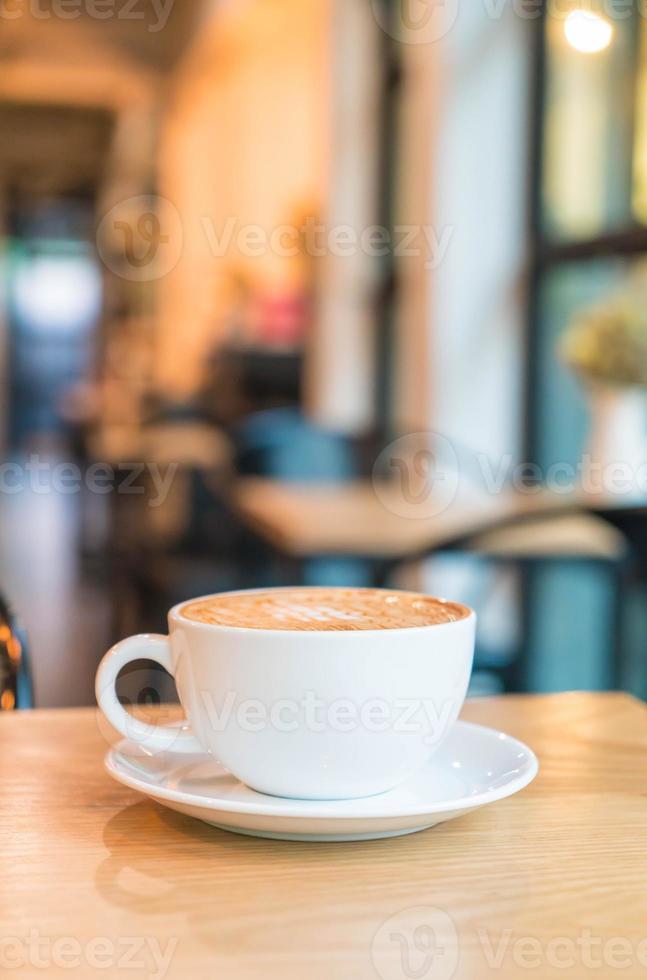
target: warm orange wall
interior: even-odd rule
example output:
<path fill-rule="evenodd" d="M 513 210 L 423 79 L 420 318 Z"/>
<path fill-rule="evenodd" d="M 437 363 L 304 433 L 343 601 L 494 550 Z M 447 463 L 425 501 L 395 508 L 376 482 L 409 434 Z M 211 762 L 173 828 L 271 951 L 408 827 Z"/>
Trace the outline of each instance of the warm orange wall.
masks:
<path fill-rule="evenodd" d="M 317 214 L 324 205 L 328 168 L 328 45 L 330 0 L 241 0 L 223 4 L 205 27 L 175 76 L 161 147 L 161 193 L 178 207 L 184 227 L 184 245 L 178 266 L 159 283 L 159 380 L 175 392 L 185 393 L 199 380 L 204 354 L 227 329 L 231 269 L 240 268 L 258 284 L 280 286 L 298 276 L 299 262 L 269 254 L 258 258 L 240 257 L 234 244 L 224 256 L 216 255 L 206 227 L 220 237 L 229 219 L 236 219 L 236 230 L 248 224 L 268 229 L 296 220 L 304 211 Z"/>

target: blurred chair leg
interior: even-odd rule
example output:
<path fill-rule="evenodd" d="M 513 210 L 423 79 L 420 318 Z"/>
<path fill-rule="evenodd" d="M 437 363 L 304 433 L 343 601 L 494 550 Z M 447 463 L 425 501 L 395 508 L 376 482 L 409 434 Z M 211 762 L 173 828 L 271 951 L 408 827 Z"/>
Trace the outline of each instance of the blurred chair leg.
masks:
<path fill-rule="evenodd" d="M 627 648 L 625 630 L 625 590 L 629 582 L 630 566 L 627 560 L 611 566 L 609 570 L 614 599 L 614 606 L 610 626 L 611 634 L 609 640 L 609 648 L 612 652 L 612 665 L 610 682 L 613 689 L 618 690 L 624 690 L 626 683 L 626 666 Z"/>
<path fill-rule="evenodd" d="M 520 642 L 517 650 L 509 663 L 500 669 L 498 673 L 503 683 L 504 693 L 523 693 L 529 691 L 528 646 L 529 628 L 532 612 L 532 598 L 535 566 L 533 562 L 521 559 L 516 562 L 518 567 L 520 580 L 519 589 L 519 614 L 520 618 L 519 631 Z"/>
<path fill-rule="evenodd" d="M 395 560 L 387 559 L 381 560 L 373 560 L 372 565 L 373 575 L 372 575 L 374 587 L 379 588 L 388 588 L 392 580 L 399 562 Z"/>

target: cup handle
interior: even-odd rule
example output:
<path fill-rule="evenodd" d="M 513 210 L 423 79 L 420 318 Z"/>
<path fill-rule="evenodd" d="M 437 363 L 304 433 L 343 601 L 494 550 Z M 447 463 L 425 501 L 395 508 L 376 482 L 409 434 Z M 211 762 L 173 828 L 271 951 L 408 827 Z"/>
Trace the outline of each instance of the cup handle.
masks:
<path fill-rule="evenodd" d="M 156 634 L 140 634 L 118 642 L 103 657 L 96 674 L 95 693 L 99 706 L 111 724 L 125 737 L 152 752 L 169 751 L 180 753 L 203 753 L 204 749 L 188 728 L 186 719 L 179 726 L 162 726 L 146 723 L 127 712 L 118 700 L 115 684 L 120 671 L 129 663 L 136 660 L 150 660 L 162 666 L 174 677 L 174 672 L 169 637 Z"/>

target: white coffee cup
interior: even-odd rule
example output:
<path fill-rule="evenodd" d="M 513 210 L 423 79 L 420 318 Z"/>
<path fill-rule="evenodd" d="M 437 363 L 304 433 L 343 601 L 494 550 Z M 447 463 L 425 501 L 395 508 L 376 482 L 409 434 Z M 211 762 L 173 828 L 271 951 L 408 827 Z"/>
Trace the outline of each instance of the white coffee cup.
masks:
<path fill-rule="evenodd" d="M 425 764 L 449 732 L 463 706 L 472 666 L 476 618 L 472 611 L 462 606 L 462 617 L 452 622 L 396 629 L 342 630 L 338 631 L 263 629 L 216 625 L 187 618 L 181 611 L 185 602 L 169 611 L 169 636 L 143 634 L 118 642 L 103 658 L 96 677 L 96 695 L 100 707 L 115 729 L 150 752 L 211 753 L 235 776 L 258 792 L 284 797 L 322 800 L 371 796 L 392 789 Z M 180 727 L 150 725 L 133 717 L 120 705 L 115 688 L 116 676 L 129 662 L 144 659 L 160 663 L 174 678 L 187 721 Z"/>

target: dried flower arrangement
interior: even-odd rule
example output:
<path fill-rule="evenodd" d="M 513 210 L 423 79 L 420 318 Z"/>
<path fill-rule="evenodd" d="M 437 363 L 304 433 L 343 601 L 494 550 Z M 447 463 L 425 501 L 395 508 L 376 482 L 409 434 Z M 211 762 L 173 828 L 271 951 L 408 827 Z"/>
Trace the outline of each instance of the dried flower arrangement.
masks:
<path fill-rule="evenodd" d="M 643 273 L 630 281 L 624 289 L 602 304 L 579 313 L 574 319 L 561 339 L 560 352 L 564 362 L 585 380 L 620 387 L 647 386 L 647 279 Z"/>

